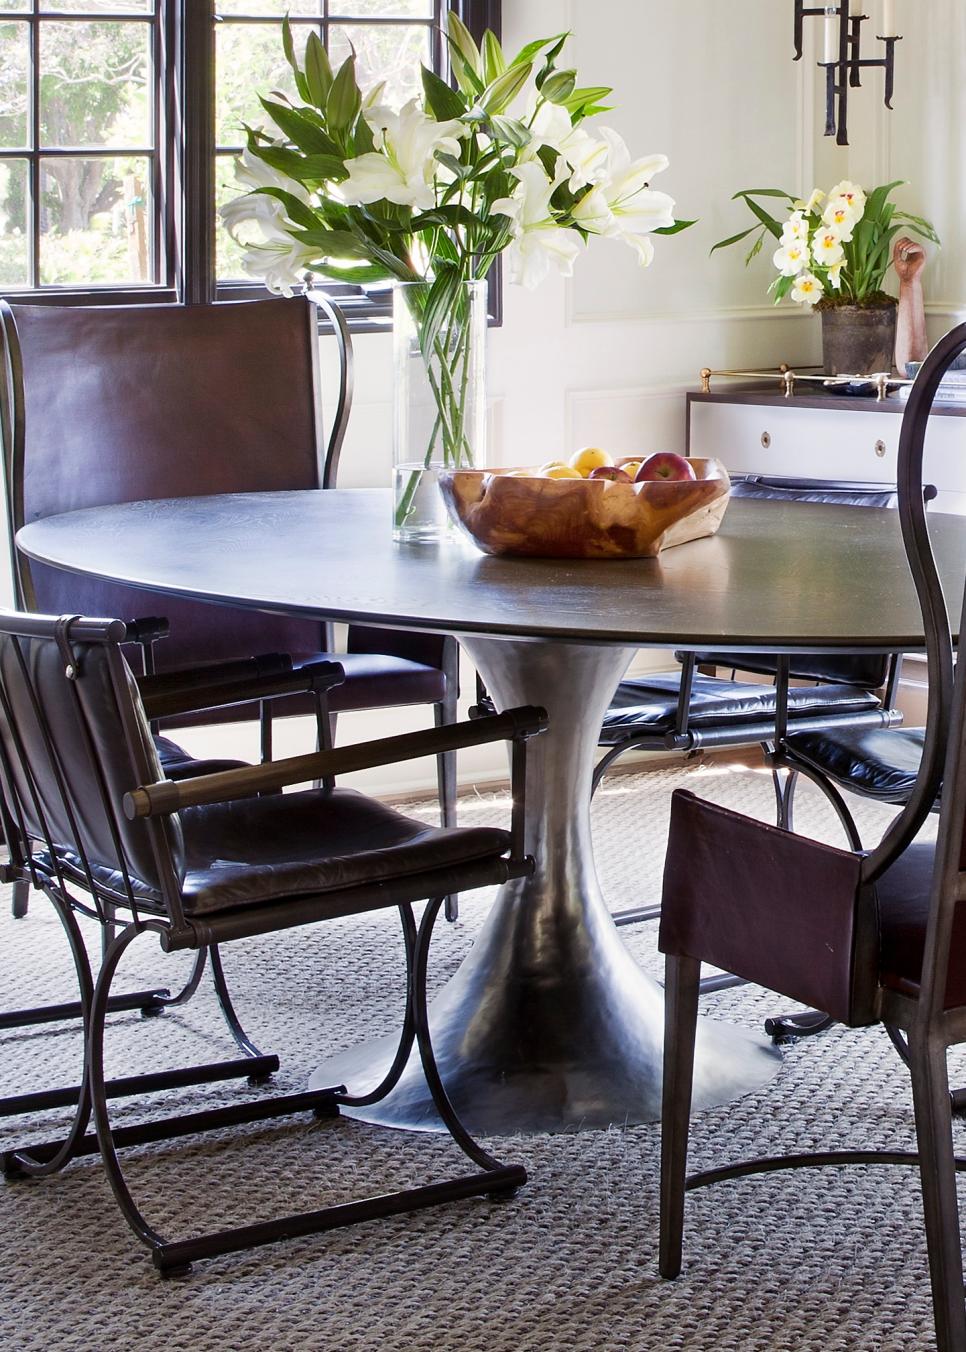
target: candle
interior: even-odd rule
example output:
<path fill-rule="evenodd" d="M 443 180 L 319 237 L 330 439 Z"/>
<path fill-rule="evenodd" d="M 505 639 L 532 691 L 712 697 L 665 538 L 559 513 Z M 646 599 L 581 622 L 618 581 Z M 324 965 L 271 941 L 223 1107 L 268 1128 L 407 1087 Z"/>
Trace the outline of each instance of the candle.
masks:
<path fill-rule="evenodd" d="M 895 0 L 883 0 L 883 27 L 881 36 L 885 37 L 898 36 L 898 31 L 896 21 L 896 13 Z"/>
<path fill-rule="evenodd" d="M 828 7 L 825 12 L 824 29 L 824 62 L 828 64 L 836 62 L 838 58 L 838 38 L 836 20 L 837 10 Z"/>

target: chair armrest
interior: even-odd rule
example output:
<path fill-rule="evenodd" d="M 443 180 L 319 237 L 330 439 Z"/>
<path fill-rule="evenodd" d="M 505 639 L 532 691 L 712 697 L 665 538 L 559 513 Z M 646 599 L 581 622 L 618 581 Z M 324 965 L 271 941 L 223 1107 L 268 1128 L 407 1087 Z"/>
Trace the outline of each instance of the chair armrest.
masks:
<path fill-rule="evenodd" d="M 202 678 L 197 682 L 192 681 L 190 672 L 171 673 L 174 678 L 169 688 L 153 683 L 166 681 L 167 675 L 141 679 L 142 699 L 149 721 L 215 708 L 250 703 L 257 700 L 308 692 L 323 693 L 344 680 L 344 670 L 338 662 L 323 661 L 307 664 L 295 670 L 291 669 L 290 659 L 277 655 L 276 670 L 267 662 L 265 671 L 231 679 L 211 680 Z M 146 693 L 143 687 L 149 682 Z"/>
<path fill-rule="evenodd" d="M 666 954 L 696 958 L 855 1025 L 872 1021 L 876 983 L 877 918 L 874 890 L 861 884 L 862 855 L 832 847 L 699 799 L 685 790 L 674 792 L 664 879 L 659 949 Z"/>
<path fill-rule="evenodd" d="M 136 680 L 142 700 L 146 702 L 158 696 L 201 690 L 208 686 L 287 672 L 292 669 L 292 659 L 285 653 L 267 653 L 248 658 L 201 664 L 197 666 L 157 674 L 137 676 Z"/>
<path fill-rule="evenodd" d="M 525 706 L 482 720 L 466 721 L 412 733 L 284 759 L 276 762 L 200 776 L 184 781 L 163 781 L 136 789 L 124 796 L 124 812 L 129 819 L 170 814 L 191 806 L 227 802 L 277 790 L 293 784 L 503 740 L 519 743 L 546 730 L 548 717 L 543 709 Z"/>

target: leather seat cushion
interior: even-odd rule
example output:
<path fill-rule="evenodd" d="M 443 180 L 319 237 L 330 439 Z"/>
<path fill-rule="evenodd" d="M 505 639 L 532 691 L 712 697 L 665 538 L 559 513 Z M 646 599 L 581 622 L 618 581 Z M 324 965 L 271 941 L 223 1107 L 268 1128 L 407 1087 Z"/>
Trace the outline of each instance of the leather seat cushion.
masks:
<path fill-rule="evenodd" d="M 931 841 L 911 845 L 881 877 L 876 884 L 880 926 L 880 973 L 883 985 L 911 993 L 918 987 L 921 975 L 935 847 Z M 951 938 L 945 1008 L 966 1005 L 966 907 L 958 905 Z"/>
<path fill-rule="evenodd" d="M 173 780 L 179 780 L 241 767 L 247 763 L 239 760 L 210 758 L 204 759 L 194 759 L 182 748 L 168 738 L 156 736 L 154 740 L 162 770 L 166 778 Z"/>
<path fill-rule="evenodd" d="M 613 744 L 636 734 L 660 735 L 673 730 L 676 720 L 680 673 L 674 672 L 627 680 L 621 683 L 605 716 L 600 740 L 601 744 Z M 689 726 L 710 727 L 739 723 L 774 722 L 777 692 L 773 686 L 729 681 L 695 675 L 689 708 Z M 826 685 L 789 688 L 789 718 L 845 715 L 878 709 L 880 703 L 872 693 L 847 685 Z"/>
<path fill-rule="evenodd" d="M 789 754 L 844 788 L 887 803 L 902 805 L 907 801 L 915 782 L 923 750 L 925 728 L 869 728 L 828 732 L 791 733 L 786 744 Z"/>
<path fill-rule="evenodd" d="M 888 677 L 889 657 L 880 655 L 844 654 L 790 654 L 789 671 L 793 678 L 857 685 L 869 689 L 882 688 Z M 775 654 L 727 652 L 696 652 L 695 657 L 697 665 L 775 676 L 777 669 L 777 658 Z M 676 653 L 679 660 L 684 656 Z"/>
<path fill-rule="evenodd" d="M 183 888 L 186 913 L 208 914 L 279 899 L 328 892 L 500 856 L 510 848 L 509 833 L 500 829 L 477 827 L 443 829 L 412 819 L 377 801 L 348 789 L 306 791 L 188 809 L 179 813 L 184 835 L 186 869 Z"/>
<path fill-rule="evenodd" d="M 321 660 L 339 661 L 345 671 L 345 682 L 329 691 L 328 698 L 329 709 L 336 713 L 384 707 L 439 703 L 446 695 L 446 678 L 442 670 L 406 658 L 380 654 L 358 653 L 301 653 L 292 654 L 294 667 Z M 171 728 L 248 720 L 258 716 L 258 703 L 205 711 L 204 715 L 188 714 L 164 720 L 164 727 Z M 289 716 L 315 714 L 315 700 L 310 694 L 298 694 L 271 701 L 274 713 Z"/>

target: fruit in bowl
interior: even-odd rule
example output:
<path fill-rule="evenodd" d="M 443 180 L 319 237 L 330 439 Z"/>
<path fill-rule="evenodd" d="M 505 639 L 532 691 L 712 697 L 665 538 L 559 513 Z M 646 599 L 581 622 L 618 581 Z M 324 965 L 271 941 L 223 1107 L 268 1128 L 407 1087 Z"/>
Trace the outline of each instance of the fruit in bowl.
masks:
<path fill-rule="evenodd" d="M 695 472 L 691 460 L 672 452 L 658 452 L 650 456 L 641 463 L 635 476 L 635 482 L 668 481 L 686 481 L 695 479 Z"/>
<path fill-rule="evenodd" d="M 438 482 L 451 516 L 484 552 L 545 558 L 618 559 L 656 557 L 663 549 L 716 533 L 727 506 L 731 482 L 724 467 L 710 458 L 687 461 L 691 474 L 688 478 L 673 479 L 665 476 L 630 483 L 626 461 L 618 466 L 598 466 L 585 478 L 571 466 L 551 465 L 539 470 L 441 470 Z"/>
<path fill-rule="evenodd" d="M 598 469 L 613 466 L 613 459 L 607 451 L 597 447 L 586 447 L 577 451 L 570 457 L 568 464 L 584 478 L 590 477 Z"/>

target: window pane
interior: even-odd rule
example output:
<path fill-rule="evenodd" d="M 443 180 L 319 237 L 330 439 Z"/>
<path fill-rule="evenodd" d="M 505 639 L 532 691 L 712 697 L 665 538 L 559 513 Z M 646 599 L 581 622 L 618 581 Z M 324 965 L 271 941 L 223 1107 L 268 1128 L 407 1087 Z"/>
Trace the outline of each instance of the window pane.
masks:
<path fill-rule="evenodd" d="M 41 284 L 65 286 L 144 283 L 153 281 L 152 232 L 153 211 L 150 190 L 150 164 L 146 159 L 127 157 L 41 159 L 40 242 L 39 272 Z"/>
<path fill-rule="evenodd" d="M 29 284 L 28 179 L 27 161 L 0 160 L 0 287 L 21 287 Z"/>
<path fill-rule="evenodd" d="M 44 0 L 41 8 L 71 12 L 100 13 L 122 13 L 153 14 L 155 10 L 154 0 Z"/>
<path fill-rule="evenodd" d="M 329 13 L 338 18 L 380 18 L 378 17 L 429 19 L 434 18 L 434 9 L 433 0 L 330 0 Z"/>
<path fill-rule="evenodd" d="M 0 147 L 26 147 L 28 143 L 29 70 L 29 28 L 26 23 L 16 22 L 0 23 Z"/>
<path fill-rule="evenodd" d="M 292 16 L 306 16 L 321 17 L 324 10 L 324 0 L 220 0 L 216 5 L 216 15 L 236 15 L 251 16 L 276 15 L 281 18 L 288 14 Z"/>
<path fill-rule="evenodd" d="M 259 101 L 258 94 L 267 95 L 278 89 L 297 101 L 293 75 L 284 54 L 281 24 L 226 24 L 217 28 L 216 35 L 216 143 L 220 145 L 242 145 L 246 139 L 241 124 L 273 126 Z M 293 29 L 293 41 L 299 62 L 303 61 L 305 42 L 313 27 L 306 25 Z"/>
<path fill-rule="evenodd" d="M 364 92 L 380 81 L 387 81 L 385 102 L 396 107 L 421 94 L 422 89 L 420 69 L 421 64 L 431 65 L 429 29 L 422 25 L 407 27 L 396 25 L 332 25 L 330 32 L 330 55 L 333 66 L 338 66 L 350 53 L 350 42 L 357 55 L 357 79 Z"/>
<path fill-rule="evenodd" d="M 43 24 L 40 39 L 40 108 L 41 142 L 44 147 L 139 147 L 152 145 L 149 90 L 150 54 L 148 24 L 122 23 L 47 23 Z"/>
<path fill-rule="evenodd" d="M 243 248 L 231 238 L 223 226 L 218 211 L 224 203 L 242 194 L 246 190 L 235 180 L 234 157 L 230 155 L 220 155 L 216 157 L 215 176 L 216 221 L 215 226 L 216 275 L 219 280 L 250 280 L 241 266 Z M 262 237 L 256 227 L 248 227 L 253 240 Z M 246 239 L 246 232 L 244 228 L 238 231 L 242 239 Z"/>
<path fill-rule="evenodd" d="M 30 8 L 30 4 L 29 0 L 0 0 L 0 12 L 12 11 L 17 12 L 27 12 Z"/>

